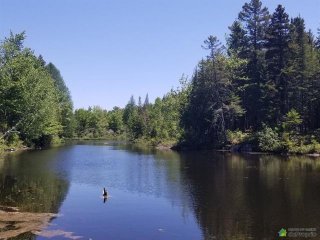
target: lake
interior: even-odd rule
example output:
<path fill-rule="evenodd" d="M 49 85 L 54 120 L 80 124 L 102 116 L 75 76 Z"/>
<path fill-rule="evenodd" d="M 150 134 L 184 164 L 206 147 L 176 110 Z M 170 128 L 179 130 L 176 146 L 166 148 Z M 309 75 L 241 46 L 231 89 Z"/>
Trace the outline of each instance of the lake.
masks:
<path fill-rule="evenodd" d="M 320 228 L 320 159 L 305 157 L 284 157 L 268 155 L 242 155 L 209 151 L 181 153 L 138 148 L 124 143 L 115 143 L 106 141 L 94 142 L 89 141 L 41 151 L 29 151 L 10 154 L 0 161 L 0 205 L 18 207 L 20 211 L 40 213 L 58 213 L 44 230 L 52 235 L 42 236 L 28 232 L 11 239 L 46 239 L 51 236 L 51 239 L 131 239 L 167 239 L 276 239 L 281 228 L 312 228 L 314 232 Z M 107 188 L 109 196 L 105 201 L 102 197 L 103 186 Z"/>

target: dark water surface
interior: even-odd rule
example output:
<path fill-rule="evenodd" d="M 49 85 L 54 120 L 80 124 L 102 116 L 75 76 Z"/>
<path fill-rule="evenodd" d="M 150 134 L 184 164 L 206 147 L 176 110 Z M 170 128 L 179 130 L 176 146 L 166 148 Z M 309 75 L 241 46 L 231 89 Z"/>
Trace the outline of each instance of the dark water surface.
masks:
<path fill-rule="evenodd" d="M 282 228 L 317 228 L 320 236 L 320 160 L 304 157 L 292 157 L 288 158 L 266 155 L 237 155 L 226 153 L 204 152 L 189 152 L 181 154 L 169 151 L 156 151 L 149 149 L 139 149 L 128 145 L 103 142 L 87 142 L 48 150 L 24 152 L 19 154 L 11 154 L 0 160 L 0 205 L 19 207 L 21 211 L 36 212 L 50 212 L 62 214 L 52 220 L 47 230 L 56 230 L 73 233 L 62 236 L 57 236 L 50 239 L 70 239 L 80 236 L 84 239 L 124 239 L 128 240 L 159 239 L 278 239 L 278 231 Z M 14 239 L 45 239 L 47 238 L 28 234 Z M 111 196 L 104 203 L 101 193 L 104 185 Z"/>

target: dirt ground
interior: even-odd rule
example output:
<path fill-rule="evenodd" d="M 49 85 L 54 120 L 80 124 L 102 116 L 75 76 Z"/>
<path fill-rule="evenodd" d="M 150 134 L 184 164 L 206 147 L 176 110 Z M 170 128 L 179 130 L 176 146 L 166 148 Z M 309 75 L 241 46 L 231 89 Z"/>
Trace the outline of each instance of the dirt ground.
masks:
<path fill-rule="evenodd" d="M 24 233 L 30 232 L 37 235 L 50 238 L 56 236 L 62 236 L 69 239 L 80 239 L 80 236 L 74 236 L 72 232 L 68 232 L 61 230 L 44 230 L 49 224 L 51 219 L 58 216 L 57 214 L 49 213 L 41 213 L 19 212 L 18 208 L 12 207 L 0 206 L 0 239 L 6 239 L 18 236 Z"/>

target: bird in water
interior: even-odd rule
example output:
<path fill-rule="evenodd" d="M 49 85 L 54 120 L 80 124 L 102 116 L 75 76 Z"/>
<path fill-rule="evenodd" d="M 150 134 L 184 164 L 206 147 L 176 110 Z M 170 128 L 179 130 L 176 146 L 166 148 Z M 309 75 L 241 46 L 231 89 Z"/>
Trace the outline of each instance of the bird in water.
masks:
<path fill-rule="evenodd" d="M 102 196 L 105 198 L 107 198 L 108 194 L 105 188 L 103 188 L 103 192 Z"/>

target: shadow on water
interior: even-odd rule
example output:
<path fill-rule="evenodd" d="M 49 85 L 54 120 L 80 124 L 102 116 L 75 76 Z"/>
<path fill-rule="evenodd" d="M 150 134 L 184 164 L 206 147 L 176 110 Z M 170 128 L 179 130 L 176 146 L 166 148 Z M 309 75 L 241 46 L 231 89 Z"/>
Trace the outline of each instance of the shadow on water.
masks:
<path fill-rule="evenodd" d="M 60 161 L 63 154 L 63 149 L 57 148 L 53 148 L 53 149 L 41 151 L 29 151 L 18 153 L 9 154 L 4 158 L 0 160 L 0 206 L 10 206 L 19 209 L 19 212 L 44 213 L 58 213 L 59 209 L 67 194 L 69 186 L 67 179 L 63 174 L 59 175 L 57 172 L 53 171 L 51 166 L 55 166 L 56 162 Z M 35 239 L 35 235 L 29 232 L 28 232 L 11 239 Z"/>
<path fill-rule="evenodd" d="M 281 228 L 319 228 L 320 212 L 319 204 L 320 200 L 320 162 L 306 157 L 296 157 L 284 158 L 268 155 L 240 155 L 205 152 L 203 153 L 190 153 L 181 155 L 182 162 L 185 166 L 182 172 L 185 180 L 185 184 L 189 186 L 189 192 L 193 201 L 192 205 L 205 239 L 274 239 Z"/>

